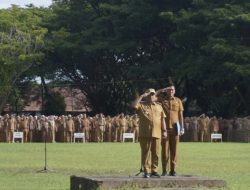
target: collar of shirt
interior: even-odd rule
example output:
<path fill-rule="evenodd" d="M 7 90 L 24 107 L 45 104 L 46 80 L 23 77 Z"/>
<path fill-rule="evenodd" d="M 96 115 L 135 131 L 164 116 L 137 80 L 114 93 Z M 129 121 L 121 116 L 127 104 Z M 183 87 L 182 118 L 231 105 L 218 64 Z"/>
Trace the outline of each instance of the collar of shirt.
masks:
<path fill-rule="evenodd" d="M 149 103 L 145 103 L 145 105 L 156 105 L 156 102 L 147 102 Z"/>
<path fill-rule="evenodd" d="M 170 101 L 171 100 L 175 100 L 175 97 L 167 97 L 166 100 Z"/>

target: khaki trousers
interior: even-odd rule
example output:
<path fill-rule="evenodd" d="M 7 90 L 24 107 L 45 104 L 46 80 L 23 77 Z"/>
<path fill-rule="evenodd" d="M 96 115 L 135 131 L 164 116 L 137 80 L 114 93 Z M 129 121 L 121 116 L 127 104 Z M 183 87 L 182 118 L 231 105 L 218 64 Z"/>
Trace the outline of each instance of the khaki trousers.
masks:
<path fill-rule="evenodd" d="M 170 171 L 176 171 L 177 157 L 177 150 L 179 142 L 179 137 L 174 129 L 175 128 L 170 128 L 172 129 L 167 129 L 167 138 L 161 140 L 163 141 L 161 142 L 162 148 L 162 172 L 167 172 L 169 162 L 170 160 Z"/>
<path fill-rule="evenodd" d="M 141 162 L 142 166 L 144 169 L 144 173 L 157 172 L 158 168 L 159 153 L 160 143 L 160 139 L 151 137 L 147 138 L 142 137 L 139 139 L 141 150 Z"/>

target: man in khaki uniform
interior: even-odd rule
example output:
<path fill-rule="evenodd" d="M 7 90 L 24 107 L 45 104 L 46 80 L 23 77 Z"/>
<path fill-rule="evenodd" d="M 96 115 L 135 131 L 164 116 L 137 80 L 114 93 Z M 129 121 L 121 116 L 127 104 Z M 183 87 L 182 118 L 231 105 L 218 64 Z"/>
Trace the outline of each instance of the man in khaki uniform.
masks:
<path fill-rule="evenodd" d="M 105 132 L 105 136 L 104 140 L 107 142 L 111 142 L 112 132 L 112 118 L 109 116 L 107 116 L 106 119 Z"/>
<path fill-rule="evenodd" d="M 54 120 L 55 130 L 55 142 L 60 142 L 60 131 L 61 133 L 60 129 L 61 131 L 60 126 L 60 117 L 58 116 L 54 116 Z"/>
<path fill-rule="evenodd" d="M 208 126 L 211 134 L 212 133 L 218 133 L 219 131 L 219 122 L 217 118 L 215 117 L 217 116 L 213 116 L 210 120 Z"/>
<path fill-rule="evenodd" d="M 118 120 L 119 125 L 118 132 L 118 140 L 119 142 L 123 142 L 123 135 L 126 131 L 126 130 L 128 123 L 128 122 L 125 116 L 124 117 L 124 113 L 121 113 L 121 114 Z"/>
<path fill-rule="evenodd" d="M 41 142 L 42 140 L 41 124 L 41 119 L 40 115 L 38 118 L 38 116 L 34 116 L 35 129 L 34 132 L 34 141 L 37 142 Z"/>
<path fill-rule="evenodd" d="M 28 121 L 28 117 L 27 117 L 23 115 L 22 115 L 20 120 L 19 121 L 19 128 L 18 128 L 22 133 L 23 131 L 23 136 L 24 142 L 28 142 L 28 136 L 29 130 Z"/>
<path fill-rule="evenodd" d="M 57 130 L 55 122 L 55 117 L 54 115 L 50 115 L 49 117 L 48 115 L 48 120 L 49 126 L 48 130 L 49 142 L 55 143 L 56 142 L 55 139 L 56 134 Z"/>
<path fill-rule="evenodd" d="M 141 150 L 141 163 L 143 167 L 144 171 L 144 178 L 149 178 L 150 177 L 149 173 L 151 172 L 151 177 L 160 177 L 158 173 L 158 162 L 159 156 L 160 140 L 162 136 L 166 137 L 166 132 L 162 134 L 162 129 L 166 131 L 166 128 L 164 120 L 165 116 L 164 111 L 160 103 L 156 102 L 155 89 L 149 89 L 132 103 L 132 107 L 137 109 L 139 117 L 139 139 Z M 145 102 L 140 101 L 144 98 Z M 150 157 L 151 154 L 151 159 Z"/>
<path fill-rule="evenodd" d="M 28 123 L 29 135 L 28 140 L 29 142 L 33 142 L 34 138 L 33 139 L 34 135 L 34 132 L 36 127 L 35 126 L 35 121 L 32 115 L 31 114 L 28 118 Z"/>
<path fill-rule="evenodd" d="M 45 141 L 47 142 L 48 140 L 47 136 L 49 135 L 47 135 L 48 131 L 48 121 L 46 116 L 44 115 L 43 114 L 40 118 L 41 132 L 40 131 L 41 135 L 42 142 L 46 142 Z"/>
<path fill-rule="evenodd" d="M 96 114 L 94 117 L 90 117 L 89 119 L 90 123 L 90 142 L 97 142 L 96 127 L 96 116 L 97 118 Z"/>
<path fill-rule="evenodd" d="M 127 122 L 127 126 L 126 133 L 132 133 L 133 129 L 133 125 L 132 116 L 128 115 L 126 115 Z"/>
<path fill-rule="evenodd" d="M 82 118 L 81 119 L 82 132 L 84 133 L 85 137 L 85 142 L 90 142 L 91 137 L 90 134 L 90 124 L 91 124 L 89 119 L 86 114 L 83 114 Z"/>
<path fill-rule="evenodd" d="M 134 134 L 135 138 L 135 142 L 138 142 L 139 126 L 139 119 L 137 114 L 136 114 L 132 116 L 132 131 Z"/>
<path fill-rule="evenodd" d="M 182 136 L 181 139 L 183 142 L 190 142 L 191 136 L 190 138 L 191 134 L 190 133 L 190 129 L 191 117 L 185 117 L 184 119 L 184 123 L 185 135 Z"/>
<path fill-rule="evenodd" d="M 183 107 L 182 103 L 180 99 L 174 96 L 175 94 L 175 89 L 174 84 L 170 80 L 166 88 L 157 91 L 157 93 L 162 104 L 166 117 L 167 134 L 167 138 L 163 139 L 162 140 L 162 172 L 163 170 L 162 176 L 166 176 L 167 174 L 167 168 L 170 160 L 170 170 L 169 175 L 171 176 L 175 176 L 176 174 L 177 155 L 177 151 L 179 140 L 179 136 L 184 133 L 183 112 Z M 180 132 L 179 135 L 177 129 L 179 125 Z M 166 92 L 166 94 L 164 93 L 162 92 Z"/>
<path fill-rule="evenodd" d="M 204 115 L 206 114 L 203 114 L 199 116 L 198 121 L 198 131 L 199 141 L 204 142 L 204 141 L 208 141 L 209 139 L 209 127 L 208 129 L 209 118 Z"/>
<path fill-rule="evenodd" d="M 0 142 L 4 142 L 5 140 L 4 126 L 4 124 L 2 116 L 0 116 Z"/>
<path fill-rule="evenodd" d="M 74 122 L 71 115 L 68 115 L 68 118 L 66 120 L 66 136 L 67 142 L 72 142 L 73 135 L 75 130 Z"/>
<path fill-rule="evenodd" d="M 66 136 L 66 116 L 63 115 L 61 116 L 57 119 L 58 133 L 58 141 L 61 142 L 65 142 L 67 141 Z"/>
<path fill-rule="evenodd" d="M 16 122 L 16 127 L 15 131 L 17 132 L 21 132 L 20 126 L 21 120 L 21 116 L 17 115 L 15 118 Z"/>
<path fill-rule="evenodd" d="M 82 131 L 82 125 L 81 120 L 83 116 L 81 113 L 80 115 L 79 115 L 75 117 L 74 117 L 73 121 L 74 119 L 75 131 L 77 133 L 81 133 Z"/>
<path fill-rule="evenodd" d="M 103 142 L 104 138 L 105 126 L 106 125 L 105 116 L 101 113 L 100 113 L 97 118 L 96 121 L 96 125 L 97 129 L 96 127 L 97 137 L 97 142 Z"/>
<path fill-rule="evenodd" d="M 193 142 L 197 142 L 198 140 L 198 118 L 196 117 L 191 117 L 190 120 L 190 125 L 189 127 L 190 131 L 190 135 L 191 139 L 189 139 Z M 185 132 L 186 134 L 186 129 Z M 185 128 L 185 125 L 184 126 Z"/>
<path fill-rule="evenodd" d="M 118 136 L 119 122 L 119 116 L 115 116 L 113 119 L 112 124 L 112 141 L 114 142 L 118 142 Z"/>
<path fill-rule="evenodd" d="M 5 114 L 5 119 L 3 120 L 5 120 L 4 124 L 5 126 L 6 138 L 7 142 L 12 142 L 14 132 L 17 128 L 17 123 L 16 119 L 14 115 L 10 115 L 12 116 L 10 118 L 8 114 L 6 116 Z"/>

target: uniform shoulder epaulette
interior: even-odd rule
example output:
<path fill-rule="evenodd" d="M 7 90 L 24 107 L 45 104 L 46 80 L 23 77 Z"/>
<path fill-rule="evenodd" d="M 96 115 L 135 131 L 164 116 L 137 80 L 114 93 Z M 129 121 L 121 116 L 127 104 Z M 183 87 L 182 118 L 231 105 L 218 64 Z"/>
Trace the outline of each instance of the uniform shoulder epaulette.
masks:
<path fill-rule="evenodd" d="M 176 101 L 177 100 L 180 101 L 182 100 L 178 97 L 174 97 Z"/>

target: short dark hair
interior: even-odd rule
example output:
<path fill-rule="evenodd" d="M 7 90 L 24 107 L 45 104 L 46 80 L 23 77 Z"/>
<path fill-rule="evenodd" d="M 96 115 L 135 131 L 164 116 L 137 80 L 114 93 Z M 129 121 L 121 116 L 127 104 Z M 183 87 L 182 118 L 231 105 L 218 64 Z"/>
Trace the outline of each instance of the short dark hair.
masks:
<path fill-rule="evenodd" d="M 172 77 L 168 77 L 168 79 L 166 83 L 166 87 L 174 86 L 174 84 L 171 78 Z"/>

